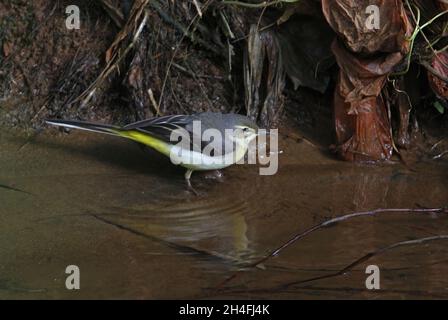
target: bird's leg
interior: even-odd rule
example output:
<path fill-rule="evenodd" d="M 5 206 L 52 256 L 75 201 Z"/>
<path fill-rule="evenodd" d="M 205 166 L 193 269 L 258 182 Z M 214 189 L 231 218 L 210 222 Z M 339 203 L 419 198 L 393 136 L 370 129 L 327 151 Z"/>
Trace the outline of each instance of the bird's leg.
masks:
<path fill-rule="evenodd" d="M 190 179 L 193 172 L 193 170 L 188 169 L 185 173 L 185 179 L 187 183 L 188 189 L 197 196 L 199 195 L 197 191 L 192 187 Z"/>

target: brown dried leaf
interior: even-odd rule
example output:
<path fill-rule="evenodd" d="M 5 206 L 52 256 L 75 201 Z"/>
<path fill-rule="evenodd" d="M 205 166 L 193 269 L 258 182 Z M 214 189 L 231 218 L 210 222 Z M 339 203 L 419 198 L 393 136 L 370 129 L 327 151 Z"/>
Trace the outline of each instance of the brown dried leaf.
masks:
<path fill-rule="evenodd" d="M 409 41 L 406 40 L 412 33 L 413 28 L 406 14 L 402 0 L 329 0 L 322 0 L 322 8 L 325 16 L 330 25 L 339 35 L 349 49 L 355 52 L 366 53 L 371 54 L 381 52 L 407 52 L 409 49 Z M 370 17 L 370 13 L 366 9 L 372 5 L 376 5 L 379 9 L 379 17 L 380 29 L 370 28 L 366 23 Z"/>
<path fill-rule="evenodd" d="M 441 98 L 448 99 L 448 83 L 436 75 L 429 71 L 428 70 L 428 75 L 429 83 L 433 91 Z M 448 78 L 448 52 L 444 51 L 434 56 L 431 65 L 435 72 L 445 78 Z"/>
<path fill-rule="evenodd" d="M 335 110 L 335 125 L 337 141 L 340 146 L 339 150 L 342 158 L 351 161 L 373 161 L 389 159 L 393 151 L 393 143 L 390 131 L 390 125 L 384 99 L 381 93 L 388 75 L 396 64 L 402 60 L 402 53 L 393 53 L 375 58 L 361 58 L 347 51 L 339 41 L 335 41 L 332 48 L 338 63 L 341 68 L 335 94 L 334 106 Z"/>

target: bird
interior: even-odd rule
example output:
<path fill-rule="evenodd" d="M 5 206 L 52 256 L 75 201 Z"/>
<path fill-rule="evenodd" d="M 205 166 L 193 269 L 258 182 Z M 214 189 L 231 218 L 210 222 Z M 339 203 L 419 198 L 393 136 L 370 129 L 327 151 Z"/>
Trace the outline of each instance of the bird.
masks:
<path fill-rule="evenodd" d="M 194 194 L 198 194 L 191 184 L 190 179 L 193 171 L 220 170 L 241 161 L 249 149 L 250 144 L 257 138 L 259 128 L 257 124 L 247 116 L 233 113 L 202 112 L 188 115 L 167 115 L 148 119 L 121 126 L 74 120 L 47 119 L 45 122 L 50 125 L 111 135 L 135 141 L 145 146 L 149 147 L 170 158 L 173 163 L 184 167 L 186 171 L 184 176 L 188 187 Z M 214 148 L 208 148 L 210 154 L 205 152 L 206 148 L 211 142 L 210 136 L 204 133 L 212 131 L 221 135 L 221 141 L 216 140 L 216 136 L 212 136 L 215 143 Z M 180 144 L 173 140 L 173 133 L 176 133 L 175 137 L 183 139 L 188 142 Z M 179 156 L 173 158 L 173 154 Z"/>

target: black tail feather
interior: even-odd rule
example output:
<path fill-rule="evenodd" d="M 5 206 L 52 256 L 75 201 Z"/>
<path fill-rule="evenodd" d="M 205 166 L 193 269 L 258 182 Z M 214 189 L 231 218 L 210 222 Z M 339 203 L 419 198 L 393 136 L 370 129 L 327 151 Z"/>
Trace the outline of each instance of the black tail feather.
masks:
<path fill-rule="evenodd" d="M 57 120 L 49 119 L 44 122 L 53 125 L 68 128 L 72 128 L 77 129 L 94 132 L 115 135 L 119 134 L 116 132 L 121 128 L 106 124 L 94 123 L 81 121 L 71 120 Z"/>

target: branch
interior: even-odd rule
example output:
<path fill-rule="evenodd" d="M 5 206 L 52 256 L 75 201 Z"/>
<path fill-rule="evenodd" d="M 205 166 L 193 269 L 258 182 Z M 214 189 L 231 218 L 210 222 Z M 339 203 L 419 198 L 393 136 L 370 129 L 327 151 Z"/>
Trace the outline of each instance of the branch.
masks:
<path fill-rule="evenodd" d="M 448 208 L 400 208 L 394 209 L 389 208 L 385 209 L 377 209 L 369 211 L 351 213 L 328 220 L 314 226 L 300 233 L 296 234 L 264 257 L 253 263 L 249 264 L 246 268 L 255 268 L 257 267 L 271 258 L 278 255 L 284 250 L 294 244 L 299 240 L 318 230 L 343 221 L 358 217 L 369 216 L 373 216 L 381 213 L 398 214 L 420 214 L 439 213 L 448 214 Z M 237 277 L 239 273 L 236 272 L 217 286 L 216 289 L 219 289 Z"/>

